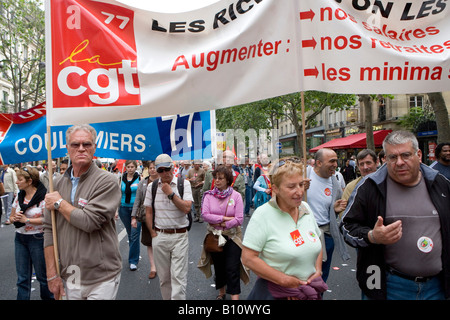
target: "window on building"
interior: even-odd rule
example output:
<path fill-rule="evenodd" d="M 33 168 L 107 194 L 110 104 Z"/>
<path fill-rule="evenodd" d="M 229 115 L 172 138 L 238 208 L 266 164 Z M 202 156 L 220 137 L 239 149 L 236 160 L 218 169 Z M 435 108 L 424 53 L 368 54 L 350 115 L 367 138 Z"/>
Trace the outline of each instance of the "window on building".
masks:
<path fill-rule="evenodd" d="M 2 100 L 3 102 L 8 103 L 9 93 L 7 91 L 3 91 L 3 95 Z"/>
<path fill-rule="evenodd" d="M 409 104 L 410 108 L 417 107 L 423 108 L 424 104 L 424 97 L 420 95 L 415 95 L 417 96 L 410 96 L 409 99 Z"/>

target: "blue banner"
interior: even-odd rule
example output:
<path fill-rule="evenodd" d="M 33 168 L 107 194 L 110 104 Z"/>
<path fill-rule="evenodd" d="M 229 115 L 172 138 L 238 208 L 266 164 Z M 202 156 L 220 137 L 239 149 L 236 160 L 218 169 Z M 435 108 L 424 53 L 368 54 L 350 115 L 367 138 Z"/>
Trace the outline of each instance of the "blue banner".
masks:
<path fill-rule="evenodd" d="M 133 160 L 153 160 L 161 153 L 169 154 L 174 160 L 207 159 L 212 157 L 211 146 L 211 111 L 203 111 L 189 114 L 132 120 L 90 124 L 97 130 L 97 148 L 95 156 L 100 157 Z M 46 117 L 44 116 L 35 120 L 20 124 L 13 123 L 0 144 L 0 156 L 3 164 L 12 164 L 32 161 L 47 160 L 47 140 Z M 65 132 L 71 126 L 55 126 L 51 128 L 52 143 L 51 147 L 52 158 L 59 158 L 67 155 Z"/>

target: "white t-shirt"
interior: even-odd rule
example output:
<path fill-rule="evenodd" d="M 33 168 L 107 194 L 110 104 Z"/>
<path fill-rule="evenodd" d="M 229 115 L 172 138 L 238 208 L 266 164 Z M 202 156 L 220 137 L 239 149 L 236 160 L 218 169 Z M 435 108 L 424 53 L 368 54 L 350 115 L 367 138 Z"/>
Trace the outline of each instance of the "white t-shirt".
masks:
<path fill-rule="evenodd" d="M 316 221 L 319 226 L 329 224 L 330 220 L 329 213 L 330 207 L 332 204 L 332 178 L 323 178 L 319 176 L 311 169 L 309 178 L 311 179 L 310 186 L 307 192 L 307 203 L 311 208 L 314 214 Z"/>
<path fill-rule="evenodd" d="M 39 206 L 34 205 L 33 207 L 29 208 L 25 211 L 25 216 L 30 219 L 35 218 L 43 217 L 44 213 L 45 206 L 45 202 L 43 199 L 39 204 Z M 43 233 L 43 225 L 35 225 L 30 223 L 26 223 L 25 226 L 16 229 L 16 232 L 23 234 L 34 234 Z M 18 197 L 17 195 L 11 207 L 16 209 L 16 212 L 21 210 L 18 201 Z M 26 199 L 23 200 L 26 205 L 29 201 Z"/>

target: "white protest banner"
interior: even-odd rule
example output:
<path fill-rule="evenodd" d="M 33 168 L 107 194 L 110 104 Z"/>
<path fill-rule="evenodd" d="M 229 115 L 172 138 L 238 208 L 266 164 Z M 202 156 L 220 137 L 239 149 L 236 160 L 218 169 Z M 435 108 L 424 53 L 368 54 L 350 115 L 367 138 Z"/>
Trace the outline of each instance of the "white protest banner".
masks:
<path fill-rule="evenodd" d="M 302 35 L 301 40 L 301 57 L 303 68 L 303 81 L 302 90 L 320 90 L 329 92 L 344 93 L 377 94 L 416 93 L 447 91 L 450 87 L 450 9 L 447 5 L 447 1 L 412 1 L 398 0 L 394 1 L 364 0 L 338 0 L 334 1 L 302 1 L 302 9 L 300 13 Z"/>
<path fill-rule="evenodd" d="M 299 91 L 314 90 L 342 93 L 394 94 L 445 91 L 450 88 L 450 10 L 446 0 L 416 1 L 356 0 L 221 0 L 202 8 L 180 13 L 161 13 L 140 9 L 111 0 L 46 0 L 47 54 L 47 112 L 49 125 L 103 122 L 186 113 L 232 106 Z"/>

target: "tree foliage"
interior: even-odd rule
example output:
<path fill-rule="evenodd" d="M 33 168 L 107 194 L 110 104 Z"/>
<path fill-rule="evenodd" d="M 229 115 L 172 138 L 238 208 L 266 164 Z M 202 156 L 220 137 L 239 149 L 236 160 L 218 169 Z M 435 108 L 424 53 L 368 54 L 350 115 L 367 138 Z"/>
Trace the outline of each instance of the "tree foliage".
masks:
<path fill-rule="evenodd" d="M 302 113 L 301 92 L 276 97 L 248 104 L 220 110 L 216 111 L 217 119 L 217 128 L 221 131 L 226 131 L 226 129 L 243 129 L 244 131 L 252 128 L 256 130 L 263 129 L 277 128 L 277 120 L 284 116 L 288 118 L 293 125 L 297 134 L 297 141 L 301 151 L 303 130 L 302 123 Z M 308 91 L 304 93 L 305 129 L 316 124 L 316 117 L 328 106 L 333 110 L 341 110 L 348 109 L 356 103 L 357 99 L 356 95 L 346 94 L 337 94 L 318 91 Z"/>
<path fill-rule="evenodd" d="M 399 118 L 398 124 L 406 129 L 410 131 L 417 132 L 417 130 L 421 124 L 430 121 L 435 121 L 435 116 L 434 112 L 431 108 L 411 107 L 409 113 Z"/>
<path fill-rule="evenodd" d="M 2 31 L 0 34 L 0 60 L 2 76 L 11 86 L 13 93 L 8 102 L 14 106 L 14 112 L 21 111 L 26 101 L 31 101 L 33 106 L 41 102 L 45 99 L 45 70 L 43 62 L 45 61 L 45 17 L 44 13 L 40 8 L 41 0 L 3 0 L 0 4 L 1 5 L 0 24 Z"/>

